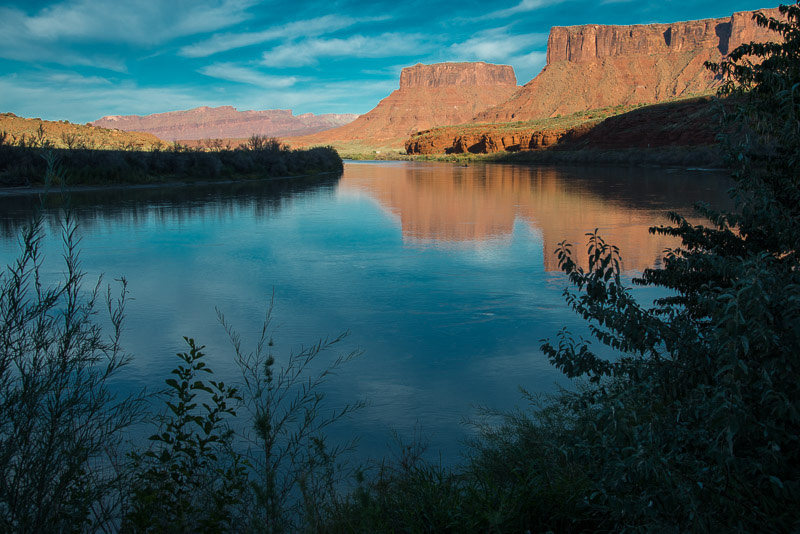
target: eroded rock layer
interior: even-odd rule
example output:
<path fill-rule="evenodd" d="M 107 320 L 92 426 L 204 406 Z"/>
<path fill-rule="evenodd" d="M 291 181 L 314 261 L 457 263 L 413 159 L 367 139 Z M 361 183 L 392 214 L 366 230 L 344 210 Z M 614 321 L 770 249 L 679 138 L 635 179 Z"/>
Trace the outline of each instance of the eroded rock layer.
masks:
<path fill-rule="evenodd" d="M 168 141 L 225 138 L 247 138 L 254 134 L 279 137 L 294 135 L 306 135 L 346 124 L 354 120 L 357 116 L 352 114 L 332 114 L 314 115 L 310 113 L 294 116 L 291 110 L 238 111 L 233 106 L 224 106 L 213 108 L 205 106 L 184 111 L 177 111 L 141 116 L 136 115 L 104 117 L 90 124 L 97 126 L 122 130 L 152 133 L 160 138 Z"/>
<path fill-rule="evenodd" d="M 469 122 L 477 113 L 506 101 L 518 88 L 512 66 L 477 63 L 444 63 L 429 65 L 420 64 L 402 69 L 399 87 L 369 112 L 347 125 L 305 138 L 290 140 L 291 144 L 307 144 L 366 139 L 373 140 L 404 139 L 412 133 L 438 126 Z"/>
<path fill-rule="evenodd" d="M 443 154 L 486 153 L 554 148 L 569 150 L 584 149 L 613 149 L 679 147 L 713 145 L 720 126 L 719 106 L 709 97 L 698 97 L 646 106 L 603 119 L 588 117 L 584 122 L 568 125 L 546 124 L 554 120 L 537 121 L 542 125 L 525 123 L 509 124 L 474 124 L 466 126 L 443 127 L 421 132 L 410 137 L 405 145 L 408 154 Z"/>
<path fill-rule="evenodd" d="M 569 114 L 577 111 L 621 105 L 655 103 L 711 91 L 720 83 L 704 66 L 705 61 L 717 62 L 743 42 L 775 40 L 776 34 L 755 24 L 751 12 L 741 12 L 727 18 L 660 24 L 621 26 L 589 25 L 552 28 L 548 39 L 547 64 L 540 74 L 524 86 L 505 103 L 477 115 L 477 122 L 507 122 Z M 779 17 L 777 9 L 761 10 L 769 16 Z"/>

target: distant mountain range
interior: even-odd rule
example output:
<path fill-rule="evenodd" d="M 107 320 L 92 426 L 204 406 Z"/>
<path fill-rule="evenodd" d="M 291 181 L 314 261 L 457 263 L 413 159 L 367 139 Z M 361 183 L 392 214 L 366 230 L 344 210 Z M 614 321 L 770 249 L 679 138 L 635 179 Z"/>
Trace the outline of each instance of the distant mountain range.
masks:
<path fill-rule="evenodd" d="M 309 113 L 294 116 L 290 110 L 239 111 L 232 106 L 210 107 L 204 106 L 184 111 L 177 111 L 148 115 L 107 116 L 89 123 L 94 126 L 130 131 L 151 133 L 166 141 L 185 140 L 247 138 L 254 134 L 278 137 L 306 135 L 348 124 L 358 117 L 354 114 L 326 114 L 316 115 Z"/>

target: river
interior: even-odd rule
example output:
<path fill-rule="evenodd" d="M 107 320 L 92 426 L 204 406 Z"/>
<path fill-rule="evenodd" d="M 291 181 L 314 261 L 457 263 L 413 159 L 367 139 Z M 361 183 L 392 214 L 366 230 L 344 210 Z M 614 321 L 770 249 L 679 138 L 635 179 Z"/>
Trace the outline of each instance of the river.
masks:
<path fill-rule="evenodd" d="M 332 437 L 360 435 L 362 455 L 383 456 L 393 430 L 407 439 L 418 434 L 447 462 L 455 461 L 462 442 L 474 430 L 464 423 L 481 405 L 507 410 L 526 404 L 518 388 L 547 393 L 570 384 L 546 361 L 538 346 L 565 325 L 586 336 L 586 325 L 567 308 L 562 294 L 567 282 L 552 252 L 563 239 L 583 253 L 587 233 L 597 229 L 607 241 L 620 247 L 627 278 L 659 264 L 663 250 L 677 242 L 648 234 L 648 226 L 665 223 L 668 209 L 689 215 L 695 200 L 725 206 L 730 183 L 724 174 L 697 170 L 533 167 L 410 162 L 347 162 L 342 177 L 72 193 L 71 202 L 80 225 L 82 262 L 89 282 L 101 275 L 108 281 L 125 276 L 130 294 L 122 343 L 135 359 L 116 384 L 125 390 L 162 384 L 188 336 L 207 346 L 208 362 L 218 378 L 236 380 L 230 344 L 215 315 L 218 308 L 241 334 L 244 346 L 254 344 L 273 295 L 272 335 L 279 364 L 290 351 L 348 331 L 337 352 L 360 350 L 362 355 L 342 368 L 324 387 L 330 407 L 365 398 L 370 405 L 332 431 Z M 18 230 L 39 202 L 35 196 L 0 197 L 0 261 L 5 266 L 16 256 Z M 57 280 L 61 269 L 58 209 L 46 210 L 45 279 Z M 658 292 L 638 289 L 641 299 L 652 299 Z"/>

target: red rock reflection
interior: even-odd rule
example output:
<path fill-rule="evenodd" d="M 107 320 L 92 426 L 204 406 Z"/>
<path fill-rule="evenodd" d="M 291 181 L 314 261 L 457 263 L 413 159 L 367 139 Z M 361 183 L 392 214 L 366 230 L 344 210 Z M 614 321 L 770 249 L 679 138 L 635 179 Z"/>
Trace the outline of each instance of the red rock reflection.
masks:
<path fill-rule="evenodd" d="M 545 271 L 559 270 L 554 252 L 558 243 L 564 240 L 575 245 L 573 250 L 580 252 L 577 262 L 586 269 L 585 234 L 597 228 L 604 239 L 620 248 L 625 270 L 640 270 L 657 265 L 665 248 L 677 246 L 678 240 L 649 234 L 648 227 L 666 222 L 666 209 L 684 209 L 694 201 L 693 192 L 670 183 L 673 178 L 658 176 L 646 183 L 637 179 L 608 179 L 608 171 L 591 181 L 585 169 L 580 177 L 554 169 L 498 165 L 479 165 L 464 167 L 446 164 L 402 164 L 372 165 L 354 164 L 348 166 L 340 183 L 341 192 L 365 192 L 400 219 L 403 237 L 408 242 L 479 242 L 511 238 L 515 221 L 522 220 L 542 236 Z M 620 192 L 625 189 L 624 201 L 614 199 Z M 631 201 L 638 195 L 644 197 L 639 201 Z"/>

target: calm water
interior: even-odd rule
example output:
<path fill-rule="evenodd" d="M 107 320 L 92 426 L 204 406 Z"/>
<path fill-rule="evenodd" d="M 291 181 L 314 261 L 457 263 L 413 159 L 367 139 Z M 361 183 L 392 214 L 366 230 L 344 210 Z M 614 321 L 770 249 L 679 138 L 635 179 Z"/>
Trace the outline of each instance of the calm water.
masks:
<path fill-rule="evenodd" d="M 629 273 L 658 264 L 661 251 L 674 242 L 648 235 L 647 227 L 664 222 L 667 209 L 688 213 L 695 200 L 724 204 L 729 183 L 724 176 L 706 172 L 629 169 L 564 169 L 398 162 L 346 164 L 344 176 L 319 180 L 93 192 L 72 195 L 81 228 L 83 265 L 89 277 L 128 278 L 130 292 L 124 344 L 136 358 L 119 387 L 159 386 L 176 362 L 174 353 L 184 350 L 182 336 L 191 336 L 207 346 L 208 362 L 220 378 L 236 377 L 227 336 L 216 320 L 216 306 L 241 333 L 245 345 L 255 343 L 265 311 L 274 292 L 273 333 L 278 355 L 350 330 L 341 350 L 363 349 L 363 355 L 327 384 L 331 405 L 363 398 L 371 405 L 337 432 L 361 435 L 363 454 L 382 456 L 393 428 L 406 437 L 420 431 L 447 460 L 455 458 L 461 440 L 471 432 L 462 422 L 479 404 L 508 410 L 522 403 L 518 387 L 547 392 L 566 382 L 539 352 L 540 339 L 553 336 L 565 324 L 585 333 L 582 323 L 567 309 L 562 296 L 566 278 L 559 272 L 552 252 L 561 240 L 584 245 L 584 234 L 598 228 L 608 241 L 619 245 Z M 37 201 L 29 197 L 0 197 L 0 262 L 7 265 L 17 252 L 17 230 Z M 56 210 L 49 212 L 46 269 L 52 279 L 58 278 L 60 245 Z M 656 296 L 639 290 L 643 299 Z"/>

